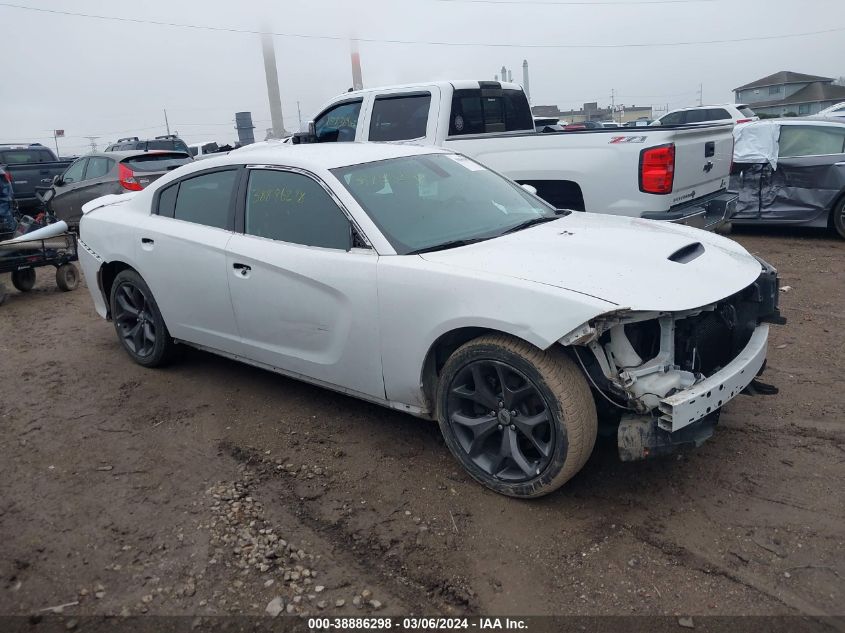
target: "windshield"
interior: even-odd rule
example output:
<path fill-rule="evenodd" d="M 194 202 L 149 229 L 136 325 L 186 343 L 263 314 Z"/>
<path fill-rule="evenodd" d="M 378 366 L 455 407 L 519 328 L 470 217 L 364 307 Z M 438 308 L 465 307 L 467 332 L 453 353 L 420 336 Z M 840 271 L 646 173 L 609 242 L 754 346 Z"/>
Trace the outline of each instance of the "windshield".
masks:
<path fill-rule="evenodd" d="M 399 254 L 406 254 L 456 242 L 465 242 L 496 237 L 524 224 L 558 217 L 554 209 L 523 190 L 517 185 L 463 156 L 451 154 L 432 154 L 420 156 L 405 157 L 333 169 L 333 173 L 367 213 Z"/>

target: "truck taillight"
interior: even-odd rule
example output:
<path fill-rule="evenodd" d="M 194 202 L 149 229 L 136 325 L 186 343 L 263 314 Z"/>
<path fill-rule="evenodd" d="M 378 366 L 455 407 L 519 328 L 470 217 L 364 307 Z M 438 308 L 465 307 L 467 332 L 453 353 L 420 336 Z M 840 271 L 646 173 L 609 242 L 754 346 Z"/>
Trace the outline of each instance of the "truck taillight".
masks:
<path fill-rule="evenodd" d="M 640 152 L 639 173 L 639 188 L 641 192 L 656 194 L 667 194 L 672 192 L 673 188 L 675 161 L 675 146 L 673 142 L 668 144 L 645 149 Z"/>
<path fill-rule="evenodd" d="M 143 188 L 139 182 L 135 179 L 133 171 L 123 163 L 119 163 L 119 171 L 118 175 L 120 184 L 126 189 L 132 191 L 139 191 Z"/>
<path fill-rule="evenodd" d="M 11 184 L 12 182 L 12 176 L 10 172 L 4 171 L 4 176 L 6 181 Z"/>

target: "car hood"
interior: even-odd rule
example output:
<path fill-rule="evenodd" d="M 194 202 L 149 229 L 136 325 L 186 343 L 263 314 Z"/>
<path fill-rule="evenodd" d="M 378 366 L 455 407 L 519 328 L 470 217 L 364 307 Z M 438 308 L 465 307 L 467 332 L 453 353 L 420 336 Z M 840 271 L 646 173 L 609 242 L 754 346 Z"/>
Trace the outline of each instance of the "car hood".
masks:
<path fill-rule="evenodd" d="M 674 311 L 696 308 L 718 301 L 739 291 L 754 282 L 761 272 L 761 264 L 741 246 L 729 239 L 697 229 L 662 222 L 590 213 L 573 213 L 558 220 L 493 239 L 457 248 L 423 254 L 425 260 L 456 268 L 505 276 L 552 286 L 602 299 L 619 307 L 635 310 Z"/>

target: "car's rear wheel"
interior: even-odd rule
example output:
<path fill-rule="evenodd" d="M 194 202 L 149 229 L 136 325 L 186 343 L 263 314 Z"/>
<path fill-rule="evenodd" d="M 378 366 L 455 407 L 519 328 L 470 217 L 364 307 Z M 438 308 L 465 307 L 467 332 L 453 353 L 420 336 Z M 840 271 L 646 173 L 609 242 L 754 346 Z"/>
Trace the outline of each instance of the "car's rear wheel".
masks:
<path fill-rule="evenodd" d="M 124 270 L 117 275 L 112 286 L 110 300 L 112 318 L 120 343 L 134 361 L 145 367 L 154 367 L 166 364 L 173 357 L 175 345 L 169 333 L 150 289 L 138 273 L 133 270 Z"/>
<path fill-rule="evenodd" d="M 30 269 L 16 270 L 11 273 L 11 278 L 13 286 L 20 292 L 29 292 L 34 288 L 36 281 L 36 272 L 34 268 L 28 268 Z"/>
<path fill-rule="evenodd" d="M 591 453 L 597 434 L 597 416 L 590 390 L 581 372 L 561 349 L 542 351 L 523 341 L 504 335 L 490 335 L 473 340 L 456 350 L 445 364 L 439 380 L 437 402 L 439 424 L 448 447 L 472 477 L 492 490 L 509 496 L 529 498 L 548 494 L 564 484 L 582 468 Z"/>
<path fill-rule="evenodd" d="M 832 211 L 832 221 L 833 227 L 841 238 L 845 239 L 845 197 L 843 197 L 834 208 Z"/>

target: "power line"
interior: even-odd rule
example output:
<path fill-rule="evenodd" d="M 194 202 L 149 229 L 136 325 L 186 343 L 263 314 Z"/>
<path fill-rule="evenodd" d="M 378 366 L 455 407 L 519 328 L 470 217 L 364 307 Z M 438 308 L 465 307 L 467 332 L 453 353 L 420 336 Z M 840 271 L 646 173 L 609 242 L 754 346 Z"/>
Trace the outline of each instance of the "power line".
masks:
<path fill-rule="evenodd" d="M 716 0 L 633 0 L 629 1 L 623 0 L 590 0 L 568 1 L 551 0 L 547 1 L 541 0 L 435 0 L 433 1 L 448 3 L 462 3 L 485 4 L 545 5 L 582 6 L 605 5 L 657 5 L 680 4 L 705 3 L 716 2 Z"/>
<path fill-rule="evenodd" d="M 419 45 L 464 47 L 547 49 L 608 49 L 631 48 L 648 48 L 674 46 L 704 45 L 775 40 L 812 36 L 845 31 L 845 26 L 815 31 L 729 39 L 688 41 L 611 44 L 543 44 L 466 42 L 387 39 L 355 37 L 358 42 L 408 45 Z M 272 36 L 305 39 L 341 41 L 349 41 L 348 36 L 323 35 L 274 32 L 266 32 L 255 30 L 171 22 L 74 12 L 19 5 L 0 1 L 0 6 L 15 9 L 60 15 L 102 20 L 190 29 L 255 35 L 266 33 Z"/>

